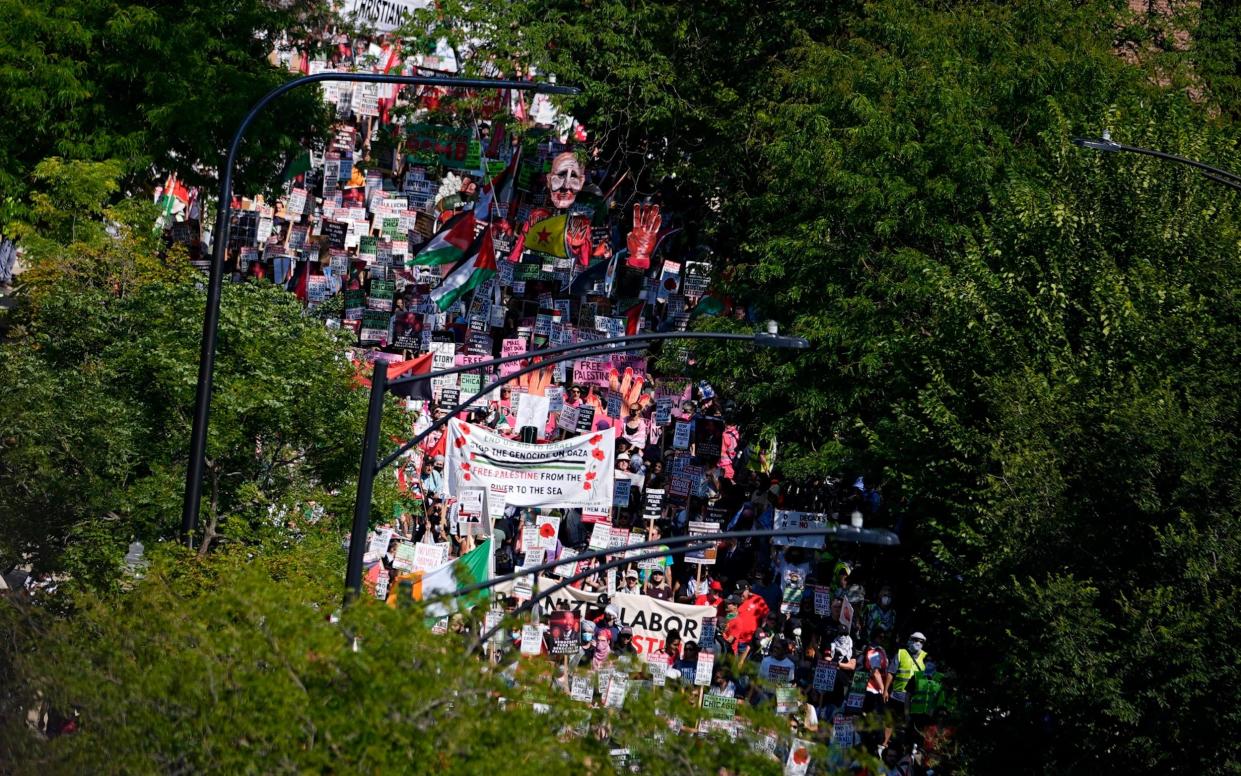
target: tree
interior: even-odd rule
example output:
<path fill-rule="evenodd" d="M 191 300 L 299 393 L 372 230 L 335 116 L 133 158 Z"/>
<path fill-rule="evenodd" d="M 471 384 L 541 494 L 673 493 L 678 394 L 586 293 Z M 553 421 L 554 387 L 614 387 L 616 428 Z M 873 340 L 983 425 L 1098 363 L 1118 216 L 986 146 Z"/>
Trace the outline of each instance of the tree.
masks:
<path fill-rule="evenodd" d="M 130 541 L 171 538 L 178 526 L 205 294 L 181 252 L 157 255 L 149 229 L 150 207 L 88 205 L 63 211 L 53 193 L 36 192 L 33 201 L 44 218 L 29 228 L 32 264 L 23 306 L 14 314 L 9 339 L 0 346 L 0 385 L 6 396 L 4 432 L 0 445 L 0 567 L 31 560 L 37 572 L 71 571 L 76 582 L 101 588 L 116 584 L 118 563 Z M 279 526 L 279 516 L 301 502 L 328 503 L 335 518 L 346 513 L 358 464 L 367 397 L 357 386 L 344 339 L 305 314 L 297 298 L 268 284 L 226 284 L 223 298 L 205 482 L 203 553 L 216 539 L 249 540 Z M 392 408 L 385 417 L 387 435 L 400 436 L 403 413 Z M 56 163 L 55 179 L 85 165 L 87 174 L 99 173 L 87 163 Z M 394 489 L 380 488 L 380 504 L 390 508 Z M 93 189 L 106 198 L 113 187 L 99 182 Z M 96 214 L 93 220 L 66 213 Z"/>
<path fill-rule="evenodd" d="M 644 771 L 659 773 L 780 773 L 780 763 L 753 750 L 749 739 L 672 733 L 673 718 L 692 728 L 701 716 L 693 690 L 659 693 L 631 685 L 623 712 L 587 708 L 556 687 L 557 665 L 545 659 L 516 661 L 512 653 L 494 668 L 466 651 L 466 639 L 454 633 L 434 635 L 422 607 L 391 608 L 363 600 L 345 609 L 339 623 L 328 622 L 337 602 L 341 555 L 334 534 L 300 525 L 307 533 L 300 542 L 221 550 L 202 560 L 172 545 L 157 551 L 146 577 L 123 599 L 102 601 L 87 593 L 76 597 L 74 618 L 52 620 L 9 599 L 0 599 L 0 617 L 19 648 L 0 650 L 0 667 L 11 664 L 13 681 L 0 690 L 0 754 L 15 771 L 100 769 L 118 772 L 263 770 L 284 771 L 333 770 L 345 761 L 353 768 L 376 772 L 511 773 L 618 773 L 612 750 L 624 747 Z M 79 715 L 79 732 L 44 742 L 27 724 L 27 711 L 43 707 Z M 788 722 L 750 709 L 743 715 L 756 728 L 777 731 L 781 745 L 789 744 Z M 823 746 L 811 751 L 822 764 Z"/>
<path fill-rule="evenodd" d="M 7 107 L 0 119 L 0 201 L 8 200 L 14 217 L 37 164 L 51 157 L 100 162 L 112 160 L 123 168 L 122 189 L 133 192 L 172 169 L 193 185 L 210 180 L 238 123 L 260 96 L 291 76 L 267 62 L 274 42 L 286 35 L 297 41 L 322 25 L 330 14 L 327 4 L 317 0 L 277 3 L 258 0 L 198 3 L 189 8 L 179 2 L 107 2 L 92 0 L 65 2 L 6 0 L 0 3 L 0 101 Z M 295 148 L 326 129 L 328 117 L 316 92 L 304 90 L 284 97 L 278 110 L 265 112 L 253 128 L 239 160 L 237 186 L 256 191 L 268 183 Z"/>

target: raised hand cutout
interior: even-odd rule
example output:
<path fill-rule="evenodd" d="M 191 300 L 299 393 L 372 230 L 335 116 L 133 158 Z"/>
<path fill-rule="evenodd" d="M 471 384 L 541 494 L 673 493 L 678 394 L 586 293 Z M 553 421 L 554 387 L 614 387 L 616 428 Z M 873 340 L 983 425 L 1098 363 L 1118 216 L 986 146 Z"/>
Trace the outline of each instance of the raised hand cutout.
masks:
<path fill-rule="evenodd" d="M 656 244 L 662 220 L 659 204 L 634 204 L 634 227 L 626 239 L 629 253 L 626 262 L 629 267 L 644 270 L 649 269 L 651 254 Z"/>

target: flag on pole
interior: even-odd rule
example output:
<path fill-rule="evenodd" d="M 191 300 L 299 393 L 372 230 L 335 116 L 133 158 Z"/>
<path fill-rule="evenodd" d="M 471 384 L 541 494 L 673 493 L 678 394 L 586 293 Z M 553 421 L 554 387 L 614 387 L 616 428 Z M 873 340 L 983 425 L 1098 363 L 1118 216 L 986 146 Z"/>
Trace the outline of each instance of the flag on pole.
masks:
<path fill-rule="evenodd" d="M 508 165 L 498 174 L 485 183 L 474 206 L 473 211 L 477 220 L 486 220 L 491 218 L 493 209 L 498 215 L 503 203 L 510 201 L 512 197 L 513 185 L 516 175 L 516 170 L 520 160 L 520 147 Z"/>
<path fill-rule="evenodd" d="M 465 295 L 496 274 L 497 270 L 492 233 L 492 226 L 488 225 L 475 241 L 468 256 L 455 266 L 437 287 L 431 292 L 430 297 L 441 312 L 446 311 Z"/>
<path fill-rule="evenodd" d="M 413 572 L 412 596 L 414 600 L 429 600 L 437 597 L 451 595 L 467 586 L 488 580 L 492 575 L 492 551 L 493 541 L 490 537 L 480 545 L 453 561 L 426 572 Z M 467 608 L 486 601 L 488 594 L 486 590 L 481 590 L 469 595 L 431 604 L 427 609 L 428 615 L 435 617 L 444 616 L 457 609 L 459 604 L 464 604 Z"/>
<path fill-rule="evenodd" d="M 638 333 L 643 311 L 647 301 L 644 299 L 625 311 L 626 325 L 625 333 L 627 337 Z"/>
<path fill-rule="evenodd" d="M 444 225 L 416 255 L 406 261 L 406 266 L 437 266 L 460 261 L 475 239 L 474 233 L 476 221 L 473 211 L 465 211 L 450 218 Z"/>

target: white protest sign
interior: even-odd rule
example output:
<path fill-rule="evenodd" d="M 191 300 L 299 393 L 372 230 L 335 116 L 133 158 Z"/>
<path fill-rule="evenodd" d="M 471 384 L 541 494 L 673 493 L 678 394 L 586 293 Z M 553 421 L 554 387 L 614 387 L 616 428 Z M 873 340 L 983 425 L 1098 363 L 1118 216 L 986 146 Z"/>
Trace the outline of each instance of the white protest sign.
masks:
<path fill-rule="evenodd" d="M 593 699 L 593 686 L 589 675 L 577 675 L 572 678 L 571 687 L 571 699 L 587 703 L 591 703 Z"/>
<path fill-rule="evenodd" d="M 697 665 L 695 671 L 694 684 L 698 686 L 710 686 L 712 680 L 715 657 L 713 653 L 707 652 L 700 652 L 697 659 Z"/>
<path fill-rule="evenodd" d="M 390 529 L 373 532 L 367 550 L 367 554 L 377 556 L 382 556 L 386 554 L 390 542 L 394 535 L 394 530 Z"/>
<path fill-rule="evenodd" d="M 449 422 L 446 463 L 448 495 L 454 497 L 466 486 L 479 485 L 490 487 L 492 492 L 503 486 L 507 505 L 518 506 L 610 508 L 613 496 L 614 464 L 614 447 L 604 434 L 587 434 L 544 445 L 529 444 L 506 439 L 481 426 L 475 426 L 454 418 Z"/>
<path fill-rule="evenodd" d="M 543 547 L 549 552 L 554 552 L 557 544 L 557 540 L 561 518 L 552 516 L 540 515 L 536 521 L 536 525 L 538 533 L 539 546 Z"/>
<path fill-rule="evenodd" d="M 516 428 L 534 427 L 538 431 L 538 436 L 542 437 L 546 427 L 550 408 L 550 399 L 546 395 L 540 396 L 529 394 L 523 394 L 516 417 Z"/>
<path fill-rule="evenodd" d="M 661 653 L 649 653 L 645 656 L 648 669 L 652 676 L 652 685 L 659 687 L 663 687 L 666 683 L 666 675 L 668 666 L 666 657 Z"/>
<path fill-rule="evenodd" d="M 827 514 L 802 512 L 783 510 L 775 510 L 774 525 L 775 530 L 789 529 L 827 528 L 828 518 Z M 772 544 L 777 545 L 796 546 L 814 549 L 823 549 L 826 544 L 826 535 L 777 536 L 772 537 Z"/>
<path fill-rule="evenodd" d="M 413 564 L 413 570 L 427 572 L 445 565 L 449 559 L 449 548 L 447 544 L 439 544 L 419 543 L 414 545 L 415 553 Z"/>
<path fill-rule="evenodd" d="M 814 742 L 794 738 L 790 747 L 784 768 L 784 776 L 806 776 L 811 759 L 810 748 Z"/>
<path fill-rule="evenodd" d="M 537 625 L 524 625 L 522 630 L 520 654 L 530 656 L 536 656 L 541 653 L 542 643 L 541 631 Z"/>

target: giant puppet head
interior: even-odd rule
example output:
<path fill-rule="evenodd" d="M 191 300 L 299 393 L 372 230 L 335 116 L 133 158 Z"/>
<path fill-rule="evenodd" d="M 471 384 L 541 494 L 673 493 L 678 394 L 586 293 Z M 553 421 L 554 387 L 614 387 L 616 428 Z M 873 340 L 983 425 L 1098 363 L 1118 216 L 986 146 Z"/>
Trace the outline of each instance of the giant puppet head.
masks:
<path fill-rule="evenodd" d="M 550 198 L 554 206 L 558 209 L 566 209 L 572 206 L 585 181 L 586 171 L 584 166 L 575 153 L 569 152 L 563 152 L 553 159 L 550 170 L 546 177 Z"/>

